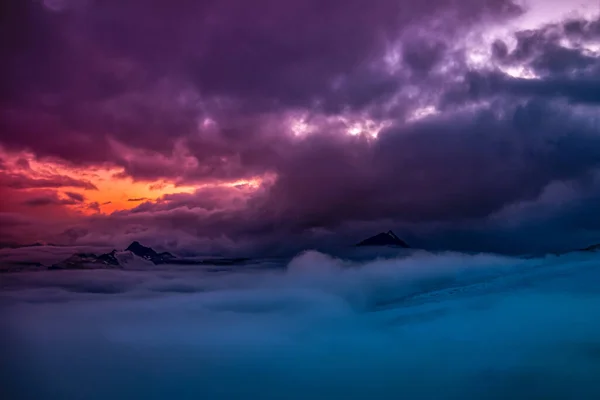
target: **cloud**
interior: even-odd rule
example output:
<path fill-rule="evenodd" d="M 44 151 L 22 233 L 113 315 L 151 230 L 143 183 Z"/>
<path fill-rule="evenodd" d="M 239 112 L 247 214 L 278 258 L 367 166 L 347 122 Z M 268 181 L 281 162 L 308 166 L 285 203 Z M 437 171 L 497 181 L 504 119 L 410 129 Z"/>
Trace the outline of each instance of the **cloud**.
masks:
<path fill-rule="evenodd" d="M 467 75 L 466 83 L 468 92 L 472 98 L 479 100 L 494 96 L 509 95 L 523 98 L 532 98 L 563 99 L 572 104 L 583 104 L 594 105 L 598 103 L 598 74 L 600 70 L 600 59 L 593 47 L 595 39 L 594 33 L 599 23 L 598 19 L 577 18 L 545 25 L 536 29 L 517 31 L 514 35 L 515 46 L 510 50 L 505 42 L 501 40 L 492 43 L 492 52 L 495 61 L 504 71 L 498 69 L 485 71 L 473 72 Z M 526 71 L 530 76 L 516 76 L 505 73 L 507 67 L 519 71 Z"/>
<path fill-rule="evenodd" d="M 470 0 L 453 9 L 456 2 L 437 0 L 425 7 L 398 1 L 384 0 L 367 9 L 358 1 L 335 1 L 325 7 L 318 1 L 294 2 L 285 6 L 270 0 L 263 0 L 250 6 L 238 0 L 221 3 L 212 1 L 165 7 L 162 1 L 149 6 L 135 1 L 125 7 L 119 2 L 84 3 L 55 13 L 38 2 L 10 3 L 11 18 L 3 26 L 3 37 L 14 37 L 23 52 L 7 47 L 3 58 L 12 60 L 2 67 L 12 78 L 4 91 L 11 106 L 2 108 L 2 143 L 12 149 L 29 148 L 40 156 L 53 156 L 78 164 L 112 163 L 127 166 L 127 159 L 114 150 L 114 142 L 168 156 L 172 153 L 181 139 L 197 136 L 198 122 L 208 117 L 218 121 L 238 120 L 245 115 L 285 109 L 321 109 L 327 112 L 338 112 L 348 107 L 359 110 L 386 100 L 398 90 L 402 77 L 387 73 L 377 63 L 405 27 L 452 12 L 465 24 L 475 23 L 482 15 L 511 16 L 518 10 L 508 1 L 496 0 L 484 4 Z M 203 136 L 207 146 L 217 144 Z M 37 33 L 28 36 L 28 27 Z M 78 68 L 69 68 L 75 61 Z M 52 140 L 58 134 L 62 140 Z"/>
<path fill-rule="evenodd" d="M 76 204 L 80 202 L 80 200 L 75 199 L 70 196 L 67 198 L 59 198 L 56 193 L 50 194 L 38 197 L 34 197 L 24 201 L 23 204 L 27 206 L 34 207 L 40 207 L 52 205 L 72 205 Z"/>
<path fill-rule="evenodd" d="M 257 187 L 220 187 L 200 189 L 195 192 L 165 195 L 155 201 L 145 201 L 132 209 L 82 220 L 79 224 L 86 232 L 71 239 L 79 243 L 125 243 L 141 239 L 173 249 L 237 253 L 272 252 L 294 252 L 306 247 L 324 247 L 348 246 L 368 234 L 391 228 L 410 233 L 416 246 L 456 248 L 463 250 L 526 251 L 530 249 L 553 251 L 578 244 L 573 240 L 555 240 L 566 234 L 555 227 L 556 234 L 552 240 L 547 233 L 535 240 L 490 220 L 505 208 L 525 202 L 534 202 L 541 197 L 548 186 L 561 181 L 580 183 L 576 190 L 589 191 L 584 184 L 600 165 L 600 143 L 590 116 L 581 115 L 544 101 L 533 100 L 519 105 L 500 103 L 470 111 L 462 111 L 405 125 L 392 126 L 381 132 L 376 142 L 366 137 L 323 132 L 291 143 L 285 150 L 286 157 L 271 160 L 278 177 Z M 523 213 L 509 217 L 524 222 L 537 218 L 534 214 Z M 570 227 L 570 237 L 585 240 Z M 544 217 L 551 227 L 554 210 Z"/>
<path fill-rule="evenodd" d="M 89 181 L 72 178 L 67 176 L 57 175 L 51 175 L 43 177 L 34 177 L 18 173 L 0 173 L 0 185 L 14 189 L 26 189 L 35 188 L 39 189 L 50 188 L 60 188 L 65 187 L 82 188 L 88 190 L 97 190 L 97 187 Z"/>
<path fill-rule="evenodd" d="M 165 3 L 111 2 L 10 2 L 11 17 L 2 27 L 2 36 L 14 38 L 16 45 L 3 48 L 5 62 L 0 112 L 0 143 L 7 154 L 31 153 L 26 162 L 6 162 L 0 180 L 3 192 L 14 198 L 4 211 L 34 212 L 52 206 L 94 214 L 57 224 L 51 236 L 72 243 L 106 243 L 142 238 L 181 249 L 295 251 L 303 247 L 355 241 L 371 231 L 398 227 L 421 243 L 432 242 L 461 247 L 483 245 L 470 237 L 460 244 L 450 232 L 472 232 L 491 241 L 509 234 L 493 218 L 504 210 L 537 200 L 555 182 L 583 182 L 599 168 L 596 116 L 599 63 L 592 43 L 597 39 L 597 19 L 576 17 L 495 38 L 495 29 L 509 19 L 529 12 L 508 1 L 437 1 L 422 3 L 383 0 L 366 9 L 361 1 L 304 1 L 280 2 L 261 0 L 250 5 L 241 1 Z M 157 199 L 146 191 L 122 193 L 112 198 L 113 208 L 105 198 L 61 197 L 32 189 L 98 188 L 97 168 L 109 168 L 114 179 L 132 181 L 156 192 Z M 36 163 L 78 171 L 77 180 L 50 170 L 48 176 L 33 176 L 27 171 Z M 127 209 L 103 215 L 124 202 Z M 174 188 L 188 193 L 168 194 Z M 529 220 L 526 214 L 511 217 Z"/>
<path fill-rule="evenodd" d="M 130 271 L 74 271 L 68 274 L 53 272 L 3 275 L 0 327 L 4 389 L 10 397 L 47 398 L 49 394 L 66 399 L 84 397 L 89 400 L 116 398 L 131 392 L 143 397 L 261 398 L 273 399 L 402 397 L 408 395 L 414 399 L 439 398 L 441 390 L 446 398 L 518 398 L 524 395 L 543 398 L 594 397 L 600 392 L 597 376 L 599 322 L 589 314 L 599 309 L 597 255 L 521 260 L 487 255 L 441 254 L 418 254 L 407 258 L 350 263 L 314 252 L 306 252 L 287 264 L 258 265 L 235 273 L 198 268 L 174 270 Z M 111 366 L 100 377 L 96 371 Z"/>
<path fill-rule="evenodd" d="M 498 104 L 472 112 L 463 112 L 418 123 L 408 127 L 393 127 L 381 133 L 374 144 L 363 138 L 315 136 L 295 148 L 278 167 L 278 179 L 270 191 L 269 210 L 281 217 L 287 214 L 307 223 L 312 215 L 314 224 L 326 224 L 332 219 L 394 217 L 418 221 L 484 217 L 502 205 L 538 196 L 541 189 L 554 180 L 569 179 L 583 175 L 598 166 L 597 148 L 599 143 L 589 119 L 576 117 L 558 107 L 542 102 L 532 101 L 518 107 Z"/>
<path fill-rule="evenodd" d="M 29 246 L 14 248 L 4 248 L 0 249 L 0 263 L 4 265 L 11 263 L 37 262 L 47 266 L 65 259 L 76 253 L 93 253 L 100 254 L 108 252 L 113 249 L 105 246 L 65 246 L 43 245 L 41 246 Z M 53 279 L 48 276 L 46 278 L 50 280 Z"/>
<path fill-rule="evenodd" d="M 82 203 L 85 199 L 85 196 L 79 193 L 69 192 L 65 192 L 64 194 L 70 199 L 76 202 Z"/>

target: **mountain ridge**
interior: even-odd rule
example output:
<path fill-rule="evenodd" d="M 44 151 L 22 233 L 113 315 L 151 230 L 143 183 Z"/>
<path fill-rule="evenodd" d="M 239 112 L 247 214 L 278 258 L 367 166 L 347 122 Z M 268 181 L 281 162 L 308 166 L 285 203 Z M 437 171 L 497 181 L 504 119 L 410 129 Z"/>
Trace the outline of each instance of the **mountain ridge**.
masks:
<path fill-rule="evenodd" d="M 411 248 L 410 246 L 396 235 L 390 229 L 389 231 L 380 233 L 376 235 L 363 240 L 355 245 L 355 247 L 380 246 L 398 247 L 405 248 Z"/>
<path fill-rule="evenodd" d="M 209 258 L 205 259 L 183 258 L 179 258 L 168 252 L 157 253 L 153 248 L 142 245 L 139 241 L 134 241 L 123 251 L 142 259 L 155 265 L 169 264 L 184 265 L 205 265 L 228 266 L 245 263 L 251 259 L 248 258 Z M 111 252 L 98 255 L 91 253 L 76 253 L 62 261 L 54 264 L 48 267 L 49 270 L 81 269 L 109 269 L 107 268 L 122 269 L 124 267 L 117 257 L 118 251 L 114 248 Z"/>
<path fill-rule="evenodd" d="M 168 252 L 157 253 L 154 249 L 142 245 L 137 241 L 133 241 L 124 251 L 129 251 L 138 256 L 145 259 L 150 261 L 156 265 L 166 263 L 175 259 L 175 256 Z"/>

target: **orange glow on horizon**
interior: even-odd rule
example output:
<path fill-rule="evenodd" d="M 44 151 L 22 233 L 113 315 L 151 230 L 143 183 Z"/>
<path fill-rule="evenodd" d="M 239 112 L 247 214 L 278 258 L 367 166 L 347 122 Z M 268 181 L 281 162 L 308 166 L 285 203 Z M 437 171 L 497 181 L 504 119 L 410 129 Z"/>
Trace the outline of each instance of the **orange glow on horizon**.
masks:
<path fill-rule="evenodd" d="M 246 186 L 252 189 L 256 189 L 262 184 L 263 179 L 259 178 L 192 185 L 179 185 L 166 181 L 135 181 L 129 177 L 122 177 L 118 175 L 124 171 L 118 168 L 82 168 L 72 167 L 50 162 L 40 162 L 31 155 L 16 155 L 3 153 L 4 158 L 10 167 L 8 172 L 22 174 L 30 178 L 40 179 L 59 175 L 73 179 L 87 181 L 94 185 L 98 190 L 75 187 L 64 187 L 56 188 L 57 192 L 66 192 L 77 193 L 85 196 L 85 203 L 65 206 L 70 209 L 87 215 L 96 214 L 98 210 L 88 206 L 96 202 L 99 206 L 99 213 L 108 214 L 118 211 L 131 209 L 146 201 L 155 201 L 168 194 L 185 193 L 192 193 L 199 189 L 211 187 L 233 187 Z M 27 159 L 28 167 L 19 166 L 19 160 Z M 21 189 L 25 190 L 37 190 L 35 189 Z"/>

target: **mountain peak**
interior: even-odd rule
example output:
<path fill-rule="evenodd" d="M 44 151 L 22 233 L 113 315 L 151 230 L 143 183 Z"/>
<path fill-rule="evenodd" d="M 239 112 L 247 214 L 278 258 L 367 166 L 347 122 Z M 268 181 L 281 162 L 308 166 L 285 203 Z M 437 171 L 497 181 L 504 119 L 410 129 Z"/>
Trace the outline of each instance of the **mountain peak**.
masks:
<path fill-rule="evenodd" d="M 137 241 L 133 241 L 127 248 L 126 250 L 136 249 L 143 248 L 148 248 L 144 246 L 139 242 Z"/>
<path fill-rule="evenodd" d="M 367 246 L 395 246 L 405 248 L 411 248 L 408 244 L 402 240 L 390 230 L 387 232 L 383 232 L 359 242 L 356 246 L 360 247 Z"/>
<path fill-rule="evenodd" d="M 141 245 L 138 241 L 133 241 L 126 249 L 126 251 L 130 251 L 135 254 L 141 257 L 145 257 L 151 255 L 153 256 L 158 254 L 152 248 Z"/>
<path fill-rule="evenodd" d="M 166 262 L 175 258 L 171 253 L 165 252 L 159 254 L 153 249 L 149 247 L 144 246 L 137 241 L 133 241 L 126 249 L 126 251 L 129 251 L 137 256 L 151 261 L 155 264 L 162 264 Z"/>

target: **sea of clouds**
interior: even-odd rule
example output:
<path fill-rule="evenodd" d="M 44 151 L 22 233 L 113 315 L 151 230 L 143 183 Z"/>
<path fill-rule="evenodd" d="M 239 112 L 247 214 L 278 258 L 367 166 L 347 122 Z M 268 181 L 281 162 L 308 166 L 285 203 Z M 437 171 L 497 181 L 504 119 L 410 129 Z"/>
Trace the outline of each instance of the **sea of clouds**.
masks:
<path fill-rule="evenodd" d="M 356 262 L 345 261 L 315 252 L 305 252 L 288 263 L 263 262 L 230 268 L 157 266 L 144 271 L 108 270 L 13 273 L 0 275 L 0 383 L 6 399 L 274 399 L 599 399 L 600 391 L 600 256 L 584 253 L 528 259 L 483 255 L 417 253 L 399 258 Z"/>

